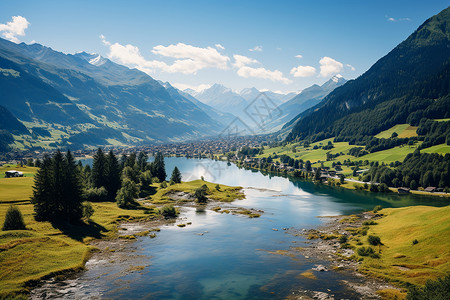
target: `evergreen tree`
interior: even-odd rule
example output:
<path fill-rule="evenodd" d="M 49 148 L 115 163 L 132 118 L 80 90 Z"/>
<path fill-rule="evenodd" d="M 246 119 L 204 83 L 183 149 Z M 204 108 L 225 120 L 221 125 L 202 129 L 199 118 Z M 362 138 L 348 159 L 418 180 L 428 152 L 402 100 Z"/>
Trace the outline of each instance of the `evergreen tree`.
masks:
<path fill-rule="evenodd" d="M 107 156 L 107 182 L 106 187 L 108 194 L 108 198 L 110 201 L 114 201 L 121 184 L 120 177 L 120 170 L 119 163 L 116 157 L 113 152 L 111 150 Z"/>
<path fill-rule="evenodd" d="M 161 183 L 162 182 L 165 181 L 167 175 L 166 174 L 165 168 L 164 157 L 161 152 L 159 152 L 155 155 L 155 159 L 153 163 L 152 164 L 152 175 L 157 177 Z"/>
<path fill-rule="evenodd" d="M 53 177 L 51 165 L 51 160 L 49 156 L 44 156 L 41 166 L 34 177 L 33 195 L 31 201 L 34 205 L 35 219 L 39 221 L 51 219 L 53 213 L 56 209 L 55 203 L 49 200 L 53 198 L 53 190 L 54 190 L 52 178 Z"/>
<path fill-rule="evenodd" d="M 144 152 L 142 152 L 144 151 L 140 152 L 137 159 L 137 163 L 140 171 L 145 171 L 147 166 L 148 155 Z"/>
<path fill-rule="evenodd" d="M 99 188 L 107 185 L 107 163 L 106 158 L 101 148 L 99 148 L 94 156 L 92 169 L 91 174 L 92 181 L 93 187 Z"/>
<path fill-rule="evenodd" d="M 132 203 L 133 203 L 135 198 L 137 198 L 139 191 L 138 187 L 137 186 L 134 182 L 127 178 L 125 178 L 122 183 L 122 186 L 118 192 L 116 197 L 117 205 L 121 208 L 127 207 L 128 206 Z"/>
<path fill-rule="evenodd" d="M 77 220 L 82 219 L 82 188 L 80 179 L 80 175 L 73 156 L 69 149 L 66 154 L 65 161 L 65 172 L 63 180 L 64 189 L 63 193 L 63 197 L 61 201 L 65 211 L 65 217 L 69 223 L 72 219 Z"/>
<path fill-rule="evenodd" d="M 15 206 L 11 205 L 8 209 L 6 213 L 5 220 L 3 225 L 2 230 L 6 231 L 7 230 L 25 230 L 26 228 L 22 215 L 19 209 Z"/>
<path fill-rule="evenodd" d="M 175 183 L 181 183 L 181 178 L 182 180 L 181 174 L 178 168 L 177 167 L 176 165 L 172 173 L 171 177 L 171 181 L 173 181 Z"/>

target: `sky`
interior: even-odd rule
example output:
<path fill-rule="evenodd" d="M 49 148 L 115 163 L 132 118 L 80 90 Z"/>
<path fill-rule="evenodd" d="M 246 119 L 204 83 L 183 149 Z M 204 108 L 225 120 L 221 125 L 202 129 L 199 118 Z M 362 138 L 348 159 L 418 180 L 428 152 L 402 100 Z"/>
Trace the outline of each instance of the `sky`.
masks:
<path fill-rule="evenodd" d="M 191 88 L 198 90 L 219 83 L 238 91 L 244 88 L 255 87 L 260 90 L 287 92 L 297 92 L 314 84 L 322 84 L 336 74 L 340 74 L 347 79 L 355 79 L 377 61 L 410 35 L 427 19 L 449 6 L 449 1 L 436 0 L 342 1 L 303 0 L 291 1 L 180 1 L 110 0 L 106 1 L 64 0 L 17 1 L 1 0 L 0 5 L 0 37 L 16 42 L 39 43 L 65 53 L 84 51 L 101 55 L 117 63 L 142 70 L 157 80 L 167 81 L 180 89 Z"/>

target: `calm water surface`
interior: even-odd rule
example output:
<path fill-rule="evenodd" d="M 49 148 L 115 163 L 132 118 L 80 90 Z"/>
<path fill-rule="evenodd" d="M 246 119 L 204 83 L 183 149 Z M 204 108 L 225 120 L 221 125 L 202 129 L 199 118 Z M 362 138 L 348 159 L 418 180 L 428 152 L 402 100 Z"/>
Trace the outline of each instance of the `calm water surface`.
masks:
<path fill-rule="evenodd" d="M 235 201 L 232 205 L 263 210 L 265 214 L 255 219 L 190 208 L 184 208 L 181 216 L 183 223 L 192 222 L 189 226 L 182 228 L 173 225 L 162 227 L 156 238 L 143 237 L 128 247 L 139 260 L 132 263 L 146 266 L 143 270 L 136 272 L 123 272 L 123 266 L 110 261 L 107 267 L 101 264 L 89 266 L 79 279 L 86 283 L 79 291 L 85 296 L 99 294 L 107 298 L 205 299 L 282 299 L 293 289 L 311 290 L 332 293 L 338 298 L 357 299 L 357 296 L 340 284 L 341 279 L 349 280 L 352 275 L 339 272 L 314 272 L 318 280 L 308 279 L 298 275 L 318 264 L 328 264 L 322 261 L 307 259 L 299 253 L 292 257 L 273 254 L 269 252 L 305 246 L 306 240 L 288 233 L 283 228 L 309 229 L 322 223 L 322 219 L 316 217 L 355 213 L 381 205 L 385 207 L 397 207 L 413 205 L 430 205 L 441 206 L 449 204 L 438 198 L 410 196 L 384 195 L 333 188 L 304 181 L 291 181 L 285 178 L 265 176 L 258 172 L 240 169 L 234 165 L 227 166 L 226 162 L 180 158 L 166 158 L 166 169 L 169 176 L 175 166 L 179 167 L 184 180 L 194 180 L 204 176 L 205 180 L 228 185 L 244 187 L 246 199 Z"/>

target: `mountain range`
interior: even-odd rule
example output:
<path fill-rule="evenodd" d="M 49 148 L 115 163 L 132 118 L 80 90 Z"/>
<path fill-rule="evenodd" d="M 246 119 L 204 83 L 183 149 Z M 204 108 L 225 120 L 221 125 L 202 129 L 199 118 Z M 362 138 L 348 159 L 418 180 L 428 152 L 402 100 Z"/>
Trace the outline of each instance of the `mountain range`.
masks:
<path fill-rule="evenodd" d="M 189 100 L 173 89 L 167 89 L 145 73 L 119 65 L 105 58 L 84 52 L 73 55 L 61 53 L 39 44 L 16 44 L 0 38 L 0 88 L 2 92 L 0 104 L 25 125 L 30 135 L 23 137 L 22 147 L 38 146 L 43 147 L 69 145 L 73 148 L 103 145 L 119 145 L 173 141 L 216 134 L 224 127 Z"/>

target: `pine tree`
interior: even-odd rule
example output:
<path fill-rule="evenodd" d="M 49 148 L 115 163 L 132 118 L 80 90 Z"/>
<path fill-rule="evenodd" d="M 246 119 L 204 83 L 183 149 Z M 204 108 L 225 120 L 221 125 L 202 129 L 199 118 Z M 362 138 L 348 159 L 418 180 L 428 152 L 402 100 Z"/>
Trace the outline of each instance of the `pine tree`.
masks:
<path fill-rule="evenodd" d="M 155 155 L 155 159 L 153 163 L 152 164 L 152 174 L 158 178 L 160 182 L 162 182 L 166 180 L 166 173 L 165 168 L 164 157 L 161 152 L 159 152 Z"/>
<path fill-rule="evenodd" d="M 106 158 L 101 148 L 99 148 L 94 156 L 92 170 L 91 172 L 92 180 L 93 187 L 99 188 L 103 186 L 106 186 L 107 176 L 107 163 Z"/>
<path fill-rule="evenodd" d="M 64 188 L 62 202 L 65 212 L 64 214 L 67 221 L 69 222 L 72 220 L 78 220 L 82 218 L 82 190 L 79 172 L 73 156 L 68 149 L 65 159 L 66 171 L 65 169 Z"/>
<path fill-rule="evenodd" d="M 30 201 L 34 204 L 35 218 L 37 221 L 48 220 L 51 218 L 52 212 L 56 210 L 56 206 L 54 204 L 51 200 L 53 196 L 52 191 L 54 190 L 53 185 L 52 177 L 53 177 L 51 165 L 51 160 L 49 156 L 44 156 L 42 161 L 41 168 L 37 172 L 34 178 L 33 195 Z"/>
<path fill-rule="evenodd" d="M 114 201 L 121 184 L 120 177 L 120 170 L 119 163 L 116 157 L 113 152 L 111 150 L 107 156 L 107 184 L 106 188 L 108 193 L 108 198 L 110 201 Z"/>
<path fill-rule="evenodd" d="M 171 181 L 173 181 L 175 183 L 181 183 L 181 178 L 182 180 L 181 174 L 178 168 L 177 167 L 176 165 L 172 173 L 171 177 Z"/>
<path fill-rule="evenodd" d="M 143 152 L 140 152 L 138 157 L 137 159 L 137 163 L 140 171 L 145 171 L 147 166 L 148 155 L 146 153 L 142 151 Z"/>

